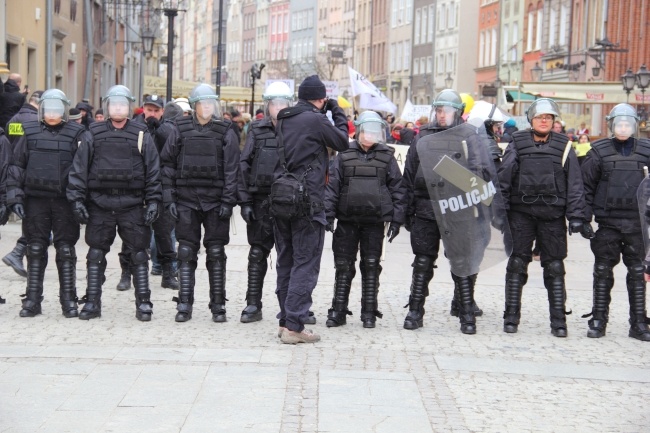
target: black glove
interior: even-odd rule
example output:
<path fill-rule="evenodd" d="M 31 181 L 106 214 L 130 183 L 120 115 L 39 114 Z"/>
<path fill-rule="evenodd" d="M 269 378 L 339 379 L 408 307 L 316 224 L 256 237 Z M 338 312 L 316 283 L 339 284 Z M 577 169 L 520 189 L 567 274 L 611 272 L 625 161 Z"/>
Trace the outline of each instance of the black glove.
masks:
<path fill-rule="evenodd" d="M 392 243 L 393 239 L 399 234 L 400 230 L 400 224 L 393 222 L 391 222 L 386 236 L 388 237 L 388 243 Z"/>
<path fill-rule="evenodd" d="M 504 218 L 500 217 L 497 217 L 493 218 L 491 223 L 493 227 L 499 231 L 499 232 L 504 233 L 504 231 L 506 227 L 506 221 Z"/>
<path fill-rule="evenodd" d="M 83 202 L 79 201 L 75 201 L 72 205 L 73 216 L 76 222 L 80 224 L 87 224 L 89 221 L 89 214 Z"/>
<path fill-rule="evenodd" d="M 595 234 L 592 227 L 590 222 L 584 222 L 580 233 L 581 233 L 582 237 L 586 239 L 591 239 L 595 237 Z"/>
<path fill-rule="evenodd" d="M 154 131 L 158 129 L 159 128 L 161 123 L 160 122 L 159 120 L 152 116 L 146 119 L 146 123 L 149 129 Z"/>
<path fill-rule="evenodd" d="M 24 219 L 25 217 L 25 213 L 23 204 L 19 203 L 17 203 L 12 206 L 12 211 L 19 217 L 17 218 Z"/>
<path fill-rule="evenodd" d="M 405 219 L 405 221 L 404 228 L 409 232 L 411 232 L 414 216 L 410 215 L 407 215 Z"/>
<path fill-rule="evenodd" d="M 224 220 L 225 220 L 229 219 L 232 215 L 232 207 L 229 205 L 222 203 L 220 207 L 219 214 L 219 219 Z"/>
<path fill-rule="evenodd" d="M 583 229 L 584 225 L 583 221 L 574 219 L 569 222 L 568 232 L 570 236 L 574 233 L 581 233 Z"/>
<path fill-rule="evenodd" d="M 339 107 L 338 102 L 336 98 L 329 98 L 326 103 L 325 107 L 325 111 L 331 111 L 333 112 L 335 108 Z"/>
<path fill-rule="evenodd" d="M 150 226 L 158 219 L 159 215 L 159 208 L 158 203 L 154 202 L 150 202 L 147 206 L 144 222 L 145 225 Z"/>
<path fill-rule="evenodd" d="M 173 202 L 167 206 L 167 208 L 170 214 L 174 220 L 178 220 L 179 218 L 179 216 L 177 208 L 175 203 Z"/>
<path fill-rule="evenodd" d="M 6 205 L 2 204 L 1 206 L 0 204 L 0 225 L 4 225 L 7 223 L 9 216 L 9 212 Z"/>
<path fill-rule="evenodd" d="M 327 223 L 325 227 L 325 230 L 333 233 L 334 231 L 334 218 L 330 217 L 325 219 L 327 220 Z"/>
<path fill-rule="evenodd" d="M 255 219 L 254 210 L 252 206 L 248 205 L 242 205 L 241 208 L 241 215 L 244 220 L 245 220 L 246 224 L 251 224 Z"/>

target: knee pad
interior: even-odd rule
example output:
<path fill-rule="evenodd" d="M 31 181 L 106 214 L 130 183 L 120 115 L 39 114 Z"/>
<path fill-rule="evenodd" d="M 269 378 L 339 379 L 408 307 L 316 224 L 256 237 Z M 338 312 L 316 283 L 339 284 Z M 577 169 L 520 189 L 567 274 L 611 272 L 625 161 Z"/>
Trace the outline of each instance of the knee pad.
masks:
<path fill-rule="evenodd" d="M 268 254 L 263 249 L 259 247 L 254 245 L 255 246 L 252 246 L 249 252 L 248 258 L 249 262 L 255 262 L 257 263 L 265 261 Z"/>
<path fill-rule="evenodd" d="M 433 259 L 428 256 L 420 254 L 416 255 L 412 266 L 414 269 L 414 271 L 422 272 L 426 272 L 432 270 L 433 264 Z"/>
<path fill-rule="evenodd" d="M 190 245 L 183 243 L 179 243 L 177 254 L 177 260 L 184 262 L 196 261 L 197 259 L 196 252 Z"/>
<path fill-rule="evenodd" d="M 62 244 L 56 249 L 57 255 L 58 258 L 64 260 L 72 260 L 76 259 L 76 254 L 75 247 L 66 244 Z"/>
<path fill-rule="evenodd" d="M 520 257 L 516 256 L 512 256 L 509 260 L 506 268 L 507 272 L 512 273 L 516 273 L 523 274 L 527 273 L 527 263 Z"/>
<path fill-rule="evenodd" d="M 627 267 L 628 273 L 630 276 L 636 280 L 644 280 L 644 267 L 642 263 L 638 263 Z"/>
<path fill-rule="evenodd" d="M 380 267 L 379 262 L 380 264 L 379 258 L 375 257 L 365 257 L 363 260 L 363 265 L 366 270 L 371 269 L 376 269 Z"/>
<path fill-rule="evenodd" d="M 39 243 L 31 243 L 27 245 L 26 254 L 27 257 L 35 258 L 39 258 L 44 256 L 46 251 L 46 247 Z"/>
<path fill-rule="evenodd" d="M 132 252 L 131 255 L 131 261 L 132 265 L 139 265 L 145 263 L 149 260 L 149 257 L 145 250 L 139 250 L 141 251 Z"/>
<path fill-rule="evenodd" d="M 565 274 L 565 270 L 563 262 L 559 260 L 555 260 L 550 262 L 545 266 L 545 270 L 549 273 L 549 275 L 553 277 L 557 277 L 564 276 Z"/>
<path fill-rule="evenodd" d="M 207 255 L 207 261 L 223 261 L 227 258 L 225 254 L 225 250 L 223 245 L 213 245 L 208 247 L 206 251 Z"/>
<path fill-rule="evenodd" d="M 335 256 L 335 269 L 338 271 L 347 272 L 354 269 L 354 260 L 338 257 L 337 259 Z"/>
<path fill-rule="evenodd" d="M 102 250 L 94 248 L 90 248 L 88 252 L 86 257 L 89 262 L 98 263 L 98 264 L 103 262 L 105 254 Z"/>
<path fill-rule="evenodd" d="M 594 278 L 601 279 L 613 279 L 613 274 L 612 267 L 605 263 L 599 262 L 594 263 Z"/>

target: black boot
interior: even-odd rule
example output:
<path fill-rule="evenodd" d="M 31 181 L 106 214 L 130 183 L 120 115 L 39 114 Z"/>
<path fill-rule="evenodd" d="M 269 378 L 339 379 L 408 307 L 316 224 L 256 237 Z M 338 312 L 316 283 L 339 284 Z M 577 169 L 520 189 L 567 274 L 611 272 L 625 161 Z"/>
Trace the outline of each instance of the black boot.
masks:
<path fill-rule="evenodd" d="M 227 321 L 225 304 L 227 300 L 225 287 L 226 281 L 226 263 L 227 259 L 223 245 L 212 245 L 207 250 L 206 264 L 209 276 L 210 296 L 209 308 L 211 309 L 213 321 L 219 323 Z"/>
<path fill-rule="evenodd" d="M 461 325 L 461 332 L 465 334 L 476 334 L 476 321 L 474 313 L 474 304 L 472 294 L 475 280 L 474 276 L 462 277 L 456 275 L 452 273 L 452 278 L 458 290 L 460 304 L 459 317 Z"/>
<path fill-rule="evenodd" d="M 66 318 L 71 318 L 78 317 L 78 299 L 76 291 L 76 260 L 77 262 L 76 252 L 74 247 L 66 244 L 61 244 L 56 252 L 56 262 L 58 271 L 60 287 L 59 294 L 62 313 Z"/>
<path fill-rule="evenodd" d="M 608 319 L 609 306 L 611 299 L 611 290 L 614 284 L 614 278 L 611 266 L 597 261 L 594 266 L 593 297 L 593 302 L 592 313 L 581 316 L 584 318 L 594 316 L 588 321 L 589 329 L 587 335 L 590 338 L 600 338 L 606 335 L 606 330 Z"/>
<path fill-rule="evenodd" d="M 26 244 L 18 242 L 15 246 L 13 250 L 2 259 L 3 263 L 12 268 L 16 273 L 22 277 L 27 278 L 27 272 L 23 265 L 23 259 L 26 253 Z"/>
<path fill-rule="evenodd" d="M 133 277 L 133 282 L 135 293 L 135 302 L 136 308 L 135 317 L 140 321 L 150 321 L 153 313 L 153 305 L 150 299 L 151 292 L 149 287 L 148 274 L 148 262 L 149 258 L 146 251 L 142 250 L 131 254 L 131 273 Z"/>
<path fill-rule="evenodd" d="M 196 254 L 189 245 L 181 243 L 178 249 L 178 256 L 179 266 L 178 270 L 179 284 L 179 292 L 178 297 L 174 297 L 173 301 L 177 302 L 177 313 L 175 317 L 175 322 L 184 322 L 189 321 L 192 317 L 193 306 L 194 298 L 195 272 L 197 264 L 197 259 Z"/>
<path fill-rule="evenodd" d="M 26 292 L 22 301 L 22 309 L 19 313 L 20 317 L 33 317 L 41 313 L 41 303 L 43 299 L 43 281 L 44 273 L 47 262 L 47 251 L 45 246 L 36 243 L 27 245 L 27 260 L 28 266 L 27 285 Z"/>
<path fill-rule="evenodd" d="M 458 317 L 459 315 L 460 304 L 459 299 L 458 285 L 455 284 L 453 297 L 451 302 L 450 313 L 451 316 Z M 483 315 L 483 311 L 479 307 L 474 299 L 473 304 L 474 317 L 479 317 Z M 474 283 L 476 279 L 476 275 L 473 275 Z M 474 294 L 472 291 L 472 298 L 474 298 Z M 471 286 L 474 287 L 474 285 Z"/>
<path fill-rule="evenodd" d="M 334 292 L 332 302 L 332 307 L 328 311 L 328 317 L 326 323 L 326 327 L 338 327 L 346 324 L 347 315 L 353 315 L 348 309 L 348 304 L 351 285 L 352 280 L 356 272 L 354 260 L 335 257 L 335 268 L 336 270 Z"/>
<path fill-rule="evenodd" d="M 87 282 L 86 295 L 78 302 L 84 305 L 79 315 L 79 319 L 86 320 L 101 317 L 101 299 L 102 285 L 104 278 L 104 272 L 106 267 L 106 263 L 103 251 L 95 248 L 90 248 L 87 254 Z"/>
<path fill-rule="evenodd" d="M 628 271 L 626 279 L 630 308 L 630 317 L 629 322 L 630 324 L 629 337 L 642 341 L 650 341 L 650 330 L 648 326 L 648 319 L 646 316 L 646 285 L 644 279 L 644 266 L 640 264 L 628 267 Z"/>
<path fill-rule="evenodd" d="M 504 325 L 504 332 L 509 333 L 516 333 L 520 322 L 521 310 L 521 302 L 523 287 L 526 283 L 528 278 L 527 271 L 527 264 L 519 257 L 512 256 L 508 261 L 505 285 L 505 298 Z"/>
<path fill-rule="evenodd" d="M 122 291 L 131 290 L 131 273 L 129 267 L 130 267 L 129 258 L 127 254 L 123 252 L 118 254 L 121 270 L 121 275 L 120 280 L 116 288 L 117 290 Z"/>
<path fill-rule="evenodd" d="M 248 262 L 248 286 L 246 295 L 247 307 L 242 311 L 240 320 L 243 324 L 262 320 L 262 292 L 264 280 L 268 266 L 267 261 L 268 253 L 254 244 L 249 251 Z"/>
<path fill-rule="evenodd" d="M 169 261 L 162 264 L 162 271 L 161 288 L 167 288 L 175 290 L 179 290 L 179 283 L 175 276 L 173 268 L 173 262 Z"/>
<path fill-rule="evenodd" d="M 564 338 L 568 335 L 566 320 L 566 315 L 572 313 L 565 311 L 566 296 L 565 281 L 565 270 L 562 260 L 555 260 L 546 264 L 543 271 L 544 283 L 548 293 L 551 332 L 554 336 Z"/>
<path fill-rule="evenodd" d="M 415 257 L 413 264 L 412 284 L 410 290 L 409 304 L 407 304 L 409 311 L 405 319 L 403 327 L 410 330 L 418 329 L 423 326 L 423 318 L 425 311 L 424 306 L 426 297 L 428 294 L 428 284 L 433 277 L 434 261 L 430 256 L 417 254 Z"/>
<path fill-rule="evenodd" d="M 362 279 L 361 314 L 361 319 L 364 328 L 374 328 L 377 316 L 382 319 L 383 315 L 378 309 L 378 301 L 379 275 L 381 274 L 382 268 L 379 263 L 379 259 L 375 257 L 365 257 L 360 264 Z"/>

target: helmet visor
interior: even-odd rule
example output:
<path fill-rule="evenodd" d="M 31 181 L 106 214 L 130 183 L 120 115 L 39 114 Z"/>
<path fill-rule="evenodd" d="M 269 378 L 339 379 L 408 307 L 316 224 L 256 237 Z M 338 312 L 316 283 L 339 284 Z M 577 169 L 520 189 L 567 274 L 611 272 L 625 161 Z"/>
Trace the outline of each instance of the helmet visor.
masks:
<path fill-rule="evenodd" d="M 47 99 L 40 102 L 39 107 L 39 120 L 50 125 L 55 125 L 68 120 L 68 114 L 66 105 L 61 99 Z"/>
<path fill-rule="evenodd" d="M 204 99 L 194 102 L 194 112 L 198 121 L 201 123 L 206 123 L 212 119 L 221 119 L 222 117 L 219 104 L 217 99 Z"/>
<path fill-rule="evenodd" d="M 125 96 L 108 96 L 104 102 L 104 112 L 107 118 L 117 121 L 121 121 L 130 118 L 132 115 L 132 102 Z"/>
<path fill-rule="evenodd" d="M 285 98 L 281 97 L 270 99 L 265 100 L 265 104 L 264 111 L 265 117 L 270 117 L 274 120 L 277 120 L 277 115 L 281 109 L 287 108 L 291 106 L 291 101 Z"/>
<path fill-rule="evenodd" d="M 433 126 L 444 127 L 451 127 L 455 122 L 458 114 L 458 109 L 450 105 L 433 105 L 429 118 L 432 119 Z"/>
<path fill-rule="evenodd" d="M 386 144 L 386 128 L 382 122 L 371 121 L 362 123 L 356 127 L 356 131 L 357 139 L 362 145 L 366 146 L 370 146 L 376 144 Z"/>
<path fill-rule="evenodd" d="M 611 121 L 611 131 L 616 138 L 620 140 L 626 140 L 635 134 L 637 129 L 637 121 L 634 117 L 630 116 L 615 116 Z"/>

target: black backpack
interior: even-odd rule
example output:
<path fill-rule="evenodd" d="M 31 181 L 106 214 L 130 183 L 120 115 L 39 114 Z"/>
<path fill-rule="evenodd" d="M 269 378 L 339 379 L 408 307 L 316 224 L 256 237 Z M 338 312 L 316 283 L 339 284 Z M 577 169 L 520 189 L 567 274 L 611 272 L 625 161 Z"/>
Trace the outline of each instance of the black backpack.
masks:
<path fill-rule="evenodd" d="M 289 172 L 286 161 L 284 149 L 283 135 L 281 131 L 282 119 L 298 114 L 298 113 L 311 110 L 311 107 L 303 106 L 285 108 L 278 113 L 278 124 L 276 130 L 279 145 L 278 148 L 280 163 L 283 169 L 283 173 L 271 184 L 271 192 L 269 196 L 270 212 L 273 217 L 284 220 L 289 220 L 299 218 L 308 215 L 310 211 L 310 201 L 308 192 L 306 187 L 305 180 L 307 173 L 312 170 L 311 163 L 303 174 L 299 175 Z M 314 160 L 318 157 L 318 152 L 316 152 Z"/>

